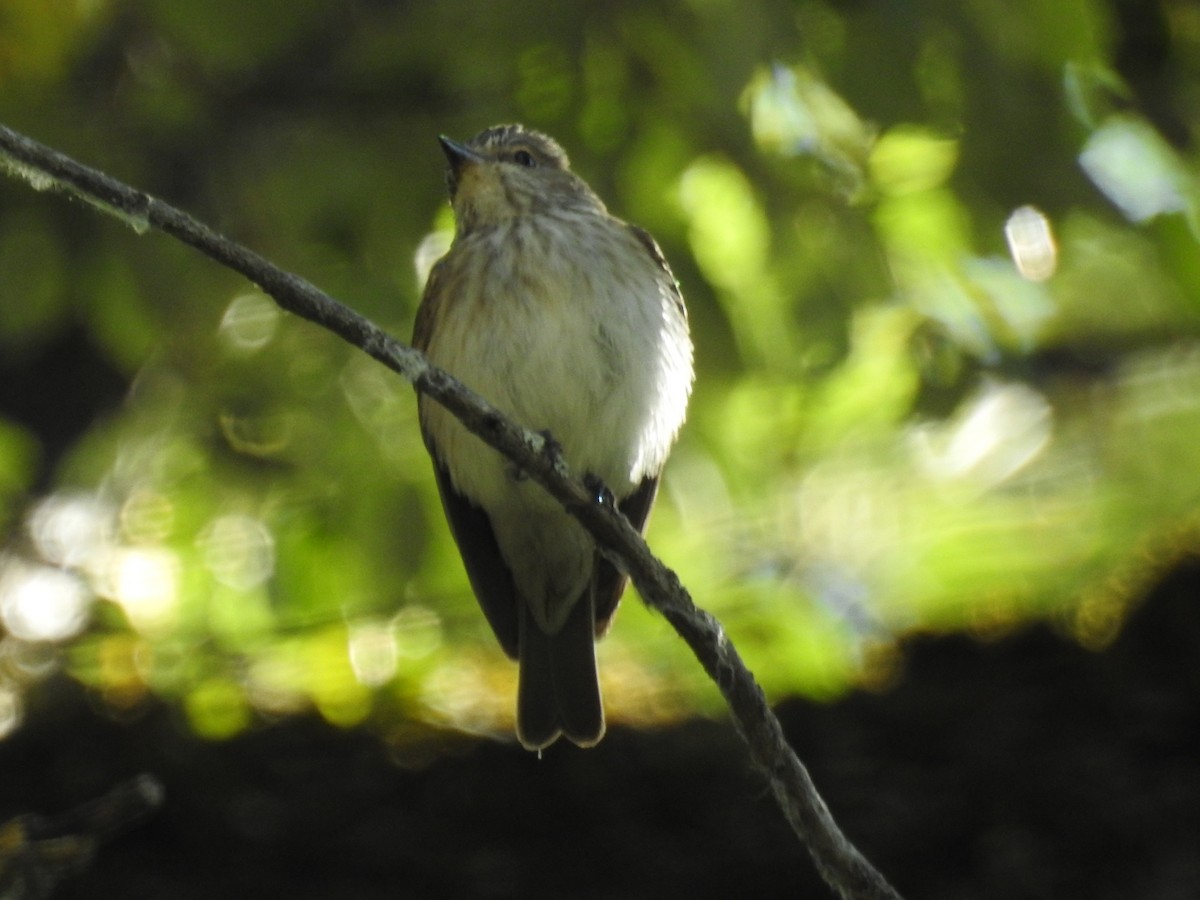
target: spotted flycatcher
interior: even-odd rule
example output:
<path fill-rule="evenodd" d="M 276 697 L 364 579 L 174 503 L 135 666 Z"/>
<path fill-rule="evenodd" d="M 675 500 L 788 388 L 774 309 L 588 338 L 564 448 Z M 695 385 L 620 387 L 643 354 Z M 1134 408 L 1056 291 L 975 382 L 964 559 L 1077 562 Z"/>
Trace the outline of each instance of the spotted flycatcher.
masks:
<path fill-rule="evenodd" d="M 693 378 L 692 351 L 683 296 L 658 246 L 646 232 L 612 216 L 586 183 L 570 171 L 565 153 L 552 138 L 517 124 L 489 128 L 465 143 L 440 138 L 449 166 L 447 180 L 456 223 L 453 245 L 432 269 L 417 317 L 414 342 L 430 359 L 490 400 L 501 411 L 530 430 L 549 431 L 572 471 L 602 481 L 634 527 L 644 529 L 666 458 L 683 421 Z M 421 430 L 432 459 L 445 512 L 478 601 L 505 652 L 520 662 L 516 734 L 526 748 L 539 750 L 564 735 L 580 747 L 597 744 L 605 730 L 593 641 L 607 630 L 627 578 L 598 553 L 590 536 L 550 495 L 458 423 L 441 405 L 420 397 Z"/>

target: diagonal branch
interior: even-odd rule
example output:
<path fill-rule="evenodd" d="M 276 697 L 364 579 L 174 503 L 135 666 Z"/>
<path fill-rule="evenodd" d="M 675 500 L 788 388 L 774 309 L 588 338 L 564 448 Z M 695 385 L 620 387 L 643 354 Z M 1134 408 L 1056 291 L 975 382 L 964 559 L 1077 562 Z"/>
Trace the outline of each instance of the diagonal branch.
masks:
<path fill-rule="evenodd" d="M 826 882 L 845 900 L 899 900 L 899 894 L 841 833 L 803 765 L 787 743 L 761 689 L 716 618 L 696 607 L 675 574 L 653 555 L 646 543 L 612 504 L 595 503 L 593 494 L 569 473 L 551 442 L 512 423 L 480 396 L 369 321 L 294 274 L 283 271 L 259 255 L 227 239 L 176 208 L 0 125 L 0 164 L 39 190 L 52 189 L 71 194 L 127 222 L 140 234 L 152 228 L 173 236 L 254 282 L 285 309 L 326 328 L 406 378 L 416 389 L 441 403 L 468 428 L 526 472 L 562 504 L 587 529 L 603 552 L 629 574 L 645 602 L 663 615 L 685 641 L 724 696 L 754 764 L 766 778 L 788 822 L 807 847 Z"/>

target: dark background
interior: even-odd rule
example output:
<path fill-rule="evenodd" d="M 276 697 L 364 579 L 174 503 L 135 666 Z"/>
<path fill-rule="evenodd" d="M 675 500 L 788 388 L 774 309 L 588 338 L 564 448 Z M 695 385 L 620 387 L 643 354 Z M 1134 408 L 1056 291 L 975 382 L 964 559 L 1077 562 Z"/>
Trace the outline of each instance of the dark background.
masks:
<path fill-rule="evenodd" d="M 540 760 L 509 745 L 444 735 L 397 747 L 361 731 L 340 732 L 312 718 L 291 719 L 216 745 L 189 736 L 177 714 L 160 705 L 123 724 L 96 714 L 75 686 L 46 684 L 29 724 L 0 747 L 0 766 L 31 777 L 4 781 L 1 808 L 55 812 L 108 790 L 117 778 L 153 771 L 166 787 L 166 805 L 150 822 L 106 847 L 89 873 L 65 884 L 58 897 L 199 898 L 266 895 L 304 898 L 463 897 L 830 897 L 725 723 L 699 720 L 664 729 L 615 729 L 596 750 L 554 747 Z M 906 897 L 957 898 L 1189 898 L 1200 892 L 1200 745 L 1197 726 L 1200 678 L 1192 650 L 1200 632 L 1195 600 L 1200 560 L 1192 560 L 1164 580 L 1134 615 L 1118 642 L 1102 654 L 1088 653 L 1037 626 L 989 644 L 956 637 L 915 639 L 901 684 L 884 694 L 856 693 L 831 706 L 788 700 L 779 709 L 785 728 L 845 831 Z"/>

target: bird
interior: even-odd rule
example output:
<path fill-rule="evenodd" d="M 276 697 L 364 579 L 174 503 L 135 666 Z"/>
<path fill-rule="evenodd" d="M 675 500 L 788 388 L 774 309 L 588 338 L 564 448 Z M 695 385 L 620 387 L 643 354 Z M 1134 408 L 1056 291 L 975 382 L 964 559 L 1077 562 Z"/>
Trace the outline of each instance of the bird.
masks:
<path fill-rule="evenodd" d="M 525 429 L 549 434 L 571 472 L 606 488 L 597 498 L 614 502 L 635 528 L 644 531 L 665 462 L 684 421 L 693 382 L 693 349 L 682 292 L 658 244 L 647 232 L 612 215 L 589 185 L 570 169 L 567 154 L 552 137 L 516 123 L 489 127 L 465 142 L 439 137 L 448 164 L 446 181 L 455 222 L 453 242 L 428 275 L 415 322 L 413 344 L 433 364 L 449 372 Z M 581 748 L 598 744 L 606 729 L 594 643 L 607 632 L 628 578 L 598 552 L 589 534 L 558 502 L 430 398 L 418 396 L 420 429 L 432 461 L 443 509 L 476 598 L 503 651 L 519 663 L 515 734 L 524 748 L 540 752 L 562 736 Z"/>

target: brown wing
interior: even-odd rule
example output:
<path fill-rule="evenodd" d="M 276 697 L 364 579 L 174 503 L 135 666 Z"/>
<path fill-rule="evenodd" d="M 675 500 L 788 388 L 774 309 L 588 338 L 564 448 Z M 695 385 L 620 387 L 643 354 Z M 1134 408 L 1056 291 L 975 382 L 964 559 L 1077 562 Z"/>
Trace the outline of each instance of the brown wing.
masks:
<path fill-rule="evenodd" d="M 614 614 L 629 578 L 597 552 L 595 576 L 596 589 L 595 602 L 595 630 L 597 638 L 605 633 Z M 658 476 L 645 478 L 634 492 L 618 503 L 618 507 L 636 530 L 643 532 L 657 492 Z"/>
<path fill-rule="evenodd" d="M 474 593 L 487 619 L 506 654 L 515 659 L 518 654 L 518 626 L 516 593 L 511 571 L 503 561 L 488 514 L 455 489 L 448 471 L 441 463 L 438 450 L 425 427 L 422 416 L 422 436 L 434 463 L 435 475 L 443 508 Z M 413 345 L 425 352 L 431 336 L 438 303 L 445 292 L 439 287 L 445 276 L 443 263 L 439 262 L 431 271 L 417 316 L 414 330 Z M 432 402 L 422 395 L 418 397 L 419 409 Z"/>
<path fill-rule="evenodd" d="M 685 323 L 687 320 L 687 311 L 680 287 L 661 249 L 653 237 L 646 230 L 634 225 L 626 225 L 644 247 L 666 278 L 671 290 L 671 294 L 675 310 Z"/>
<path fill-rule="evenodd" d="M 595 629 L 598 637 L 605 633 L 626 586 L 628 577 L 620 572 L 611 562 L 597 554 L 596 572 Z M 635 491 L 618 503 L 618 507 L 636 529 L 643 532 L 656 495 L 659 478 L 655 475 L 646 477 Z M 658 244 L 648 232 L 636 225 L 627 225 L 630 231 L 642 245 L 665 277 L 674 305 L 675 312 L 685 321 L 688 315 L 679 286 Z"/>
<path fill-rule="evenodd" d="M 417 311 L 412 342 L 414 347 L 423 352 L 427 350 L 438 305 L 443 292 L 441 284 L 444 279 L 444 258 L 433 265 L 427 280 L 421 302 Z"/>
<path fill-rule="evenodd" d="M 512 573 L 502 558 L 488 514 L 454 489 L 449 473 L 438 461 L 434 453 L 436 479 L 447 520 L 463 561 L 470 583 L 481 608 L 506 654 L 515 660 L 518 655 L 518 616 L 517 597 Z"/>

